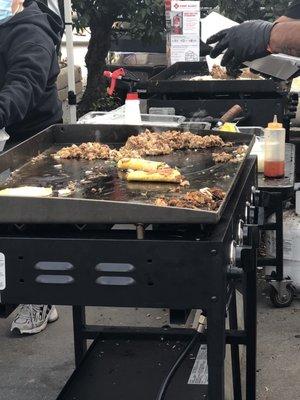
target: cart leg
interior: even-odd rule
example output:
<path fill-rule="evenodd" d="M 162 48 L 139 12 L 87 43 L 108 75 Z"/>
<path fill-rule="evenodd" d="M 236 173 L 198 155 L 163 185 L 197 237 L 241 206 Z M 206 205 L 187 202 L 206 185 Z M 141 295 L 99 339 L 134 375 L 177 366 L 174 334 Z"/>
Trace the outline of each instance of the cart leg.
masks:
<path fill-rule="evenodd" d="M 245 307 L 245 328 L 247 336 L 246 361 L 246 400 L 256 400 L 256 358 L 257 336 L 257 329 L 256 325 L 257 321 L 257 291 L 256 268 L 246 273 L 246 282 L 244 303 Z M 256 266 L 256 253 L 253 257 Z"/>
<path fill-rule="evenodd" d="M 277 227 L 276 232 L 276 250 L 277 266 L 276 271 L 277 281 L 283 281 L 284 277 L 283 270 L 283 202 L 282 197 L 280 193 L 278 193 L 276 212 L 276 223 Z"/>
<path fill-rule="evenodd" d="M 209 380 L 208 395 L 209 400 L 224 400 L 225 392 L 224 364 L 225 362 L 225 310 L 222 305 L 222 300 L 220 299 L 209 308 L 207 316 L 207 346 L 208 354 L 207 358 L 208 362 L 208 376 Z"/>
<path fill-rule="evenodd" d="M 233 344 L 235 345 L 231 345 L 231 350 L 232 372 L 233 382 L 234 400 L 242 400 L 241 374 L 240 362 L 240 358 L 239 345 Z M 230 330 L 238 330 L 237 311 L 236 290 L 234 287 L 230 304 L 229 314 L 229 318 Z"/>
<path fill-rule="evenodd" d="M 73 306 L 73 318 L 74 340 L 75 358 L 75 362 L 76 368 L 77 368 L 82 360 L 87 350 L 87 342 L 82 333 L 83 329 L 85 328 L 86 322 L 85 307 L 83 306 Z"/>

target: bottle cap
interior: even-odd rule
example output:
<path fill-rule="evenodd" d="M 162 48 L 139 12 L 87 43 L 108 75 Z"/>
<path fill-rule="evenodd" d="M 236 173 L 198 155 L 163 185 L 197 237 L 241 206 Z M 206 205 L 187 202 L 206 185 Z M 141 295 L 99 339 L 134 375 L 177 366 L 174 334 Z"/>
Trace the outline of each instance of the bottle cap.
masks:
<path fill-rule="evenodd" d="M 274 118 L 273 122 L 271 122 L 268 124 L 268 128 L 270 129 L 274 129 L 274 130 L 278 129 L 282 129 L 283 128 L 283 124 L 279 123 L 278 122 L 277 115 L 275 115 Z"/>
<path fill-rule="evenodd" d="M 134 92 L 135 93 L 129 93 L 127 94 L 127 98 L 125 99 L 130 100 L 139 100 L 138 93 Z"/>

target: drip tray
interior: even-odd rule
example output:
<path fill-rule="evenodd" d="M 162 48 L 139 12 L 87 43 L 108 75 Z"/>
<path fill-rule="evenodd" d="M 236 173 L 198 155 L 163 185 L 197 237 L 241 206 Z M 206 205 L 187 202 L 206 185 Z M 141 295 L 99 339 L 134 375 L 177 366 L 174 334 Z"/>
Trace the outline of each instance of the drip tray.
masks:
<path fill-rule="evenodd" d="M 111 333 L 101 335 L 91 346 L 79 368 L 74 372 L 57 400 L 106 400 L 154 400 L 164 379 L 177 359 L 193 337 L 191 333 L 186 334 L 145 334 L 139 333 L 115 334 Z M 164 400 L 198 400 L 207 399 L 207 385 L 201 385 L 207 380 L 206 361 L 202 359 L 205 352 L 200 342 L 196 342 L 176 372 L 167 390 Z"/>

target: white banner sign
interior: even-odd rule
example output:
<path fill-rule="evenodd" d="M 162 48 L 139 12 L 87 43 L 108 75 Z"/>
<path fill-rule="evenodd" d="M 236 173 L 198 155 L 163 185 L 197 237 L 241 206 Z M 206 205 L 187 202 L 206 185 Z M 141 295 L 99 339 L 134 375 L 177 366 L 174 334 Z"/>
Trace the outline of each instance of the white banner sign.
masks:
<path fill-rule="evenodd" d="M 170 24 L 170 33 L 171 37 L 170 44 L 170 52 L 171 64 L 182 61 L 192 62 L 195 61 L 199 61 L 200 57 L 200 1 L 183 1 L 171 0 L 171 11 L 169 16 Z"/>

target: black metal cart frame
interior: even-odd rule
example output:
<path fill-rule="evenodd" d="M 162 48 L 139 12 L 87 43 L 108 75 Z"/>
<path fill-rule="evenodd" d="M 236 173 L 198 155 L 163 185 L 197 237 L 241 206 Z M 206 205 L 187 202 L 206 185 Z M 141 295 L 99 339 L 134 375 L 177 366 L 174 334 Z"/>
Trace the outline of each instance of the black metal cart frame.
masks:
<path fill-rule="evenodd" d="M 276 307 L 288 307 L 292 302 L 294 297 L 295 291 L 292 280 L 284 276 L 283 232 L 283 214 L 285 202 L 293 198 L 294 196 L 295 170 L 295 146 L 288 143 L 286 146 L 285 178 L 274 180 L 264 180 L 262 174 L 259 175 L 258 187 L 262 194 L 259 206 L 263 207 L 263 212 L 260 219 L 259 225 L 262 232 L 271 231 L 276 231 L 276 250 L 275 257 L 271 258 L 264 257 L 258 259 L 258 267 L 275 266 L 275 271 L 271 276 L 267 276 L 267 280 L 271 287 L 271 300 Z M 273 215 L 275 221 L 269 224 L 268 218 Z"/>
<path fill-rule="evenodd" d="M 224 400 L 224 378 L 225 348 L 228 343 L 231 347 L 234 400 L 242 399 L 239 346 L 246 345 L 246 400 L 254 400 L 256 384 L 256 270 L 257 226 L 245 223 L 245 241 L 236 247 L 237 259 L 233 264 L 230 257 L 233 240 L 239 240 L 235 230 L 240 219 L 244 217 L 246 202 L 251 200 L 251 187 L 256 185 L 256 159 L 249 158 L 220 222 L 215 227 L 191 225 L 180 232 L 176 226 L 157 226 L 137 238 L 136 231 L 106 230 L 100 227 L 80 227 L 49 225 L 0 225 L 0 247 L 6 258 L 7 287 L 1 294 L 2 304 L 15 304 L 24 303 L 73 305 L 74 340 L 77 369 L 58 398 L 62 400 L 74 398 L 73 390 L 78 377 L 101 340 L 130 337 L 140 344 L 143 337 L 150 341 L 164 335 L 187 344 L 196 331 L 169 328 L 149 329 L 98 327 L 87 325 L 85 319 L 85 306 L 164 308 L 176 310 L 203 309 L 207 318 L 207 330 L 198 336 L 198 343 L 207 343 L 208 383 L 205 392 L 210 400 Z M 244 301 L 244 329 L 238 329 L 236 305 L 236 291 L 241 281 Z M 148 398 L 154 399 L 165 376 L 158 376 L 149 389 Z M 182 389 L 186 395 L 201 389 L 184 384 Z M 104 372 L 103 395 L 113 390 L 111 386 L 105 388 L 106 376 Z M 87 339 L 97 339 L 87 353 Z M 229 314 L 230 329 L 226 331 L 225 324 L 227 310 Z M 171 396 L 175 389 L 170 385 Z M 175 391 L 177 398 L 183 398 Z"/>

